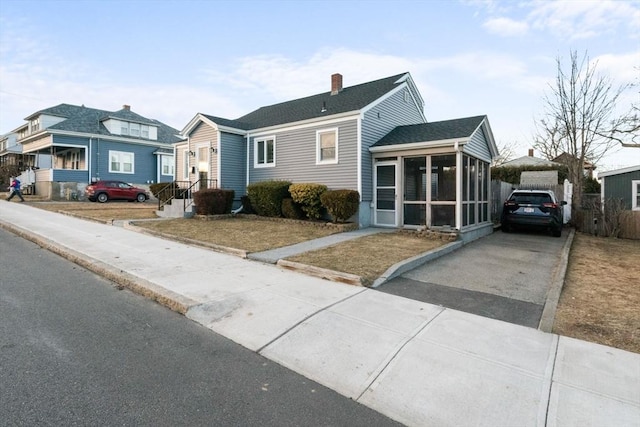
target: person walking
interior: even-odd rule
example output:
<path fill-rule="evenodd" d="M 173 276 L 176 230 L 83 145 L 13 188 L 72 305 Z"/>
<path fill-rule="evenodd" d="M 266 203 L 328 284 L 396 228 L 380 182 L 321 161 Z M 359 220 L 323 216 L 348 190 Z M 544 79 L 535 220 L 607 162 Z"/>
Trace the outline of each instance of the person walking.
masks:
<path fill-rule="evenodd" d="M 14 178 L 11 183 L 10 185 L 11 193 L 7 199 L 7 201 L 9 201 L 17 194 L 21 200 L 19 201 L 23 202 L 25 201 L 21 192 L 21 183 L 19 179 L 18 178 Z"/>

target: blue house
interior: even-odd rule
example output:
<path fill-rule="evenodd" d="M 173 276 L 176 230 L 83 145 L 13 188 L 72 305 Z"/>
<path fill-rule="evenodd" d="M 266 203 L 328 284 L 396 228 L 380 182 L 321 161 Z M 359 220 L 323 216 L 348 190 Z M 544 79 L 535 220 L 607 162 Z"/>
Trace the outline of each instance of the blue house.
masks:
<path fill-rule="evenodd" d="M 66 104 L 62 104 L 36 112 L 27 117 L 24 125 L 13 131 L 17 135 L 17 141 L 22 147 L 22 153 L 35 156 L 35 193 L 51 199 L 62 199 L 72 193 L 81 195 L 88 184 L 93 181 L 109 179 L 119 180 L 138 185 L 148 185 L 157 182 L 171 182 L 174 178 L 174 165 L 173 144 L 180 141 L 179 131 L 156 120 L 146 118 L 135 113 L 125 104 L 121 110 L 114 112 Z"/>
<path fill-rule="evenodd" d="M 428 123 L 424 115 L 424 102 L 409 72 L 374 81 L 344 88 L 341 74 L 332 74 L 330 91 L 261 108 L 233 120 L 199 113 L 182 130 L 183 141 L 175 144 L 176 179 L 193 183 L 199 180 L 214 180 L 219 188 L 234 189 L 237 198 L 245 194 L 247 184 L 267 180 L 286 180 L 297 183 L 321 183 L 332 189 L 354 189 L 361 195 L 357 220 L 360 227 L 433 228 L 457 231 L 471 238 L 491 232 L 490 212 L 490 163 L 498 153 L 487 117 L 480 116 Z"/>

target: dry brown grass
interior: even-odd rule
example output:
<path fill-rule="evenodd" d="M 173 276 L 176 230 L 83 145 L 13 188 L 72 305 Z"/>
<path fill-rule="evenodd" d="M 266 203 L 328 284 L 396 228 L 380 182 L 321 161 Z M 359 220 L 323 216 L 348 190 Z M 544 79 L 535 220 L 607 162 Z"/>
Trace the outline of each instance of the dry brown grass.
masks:
<path fill-rule="evenodd" d="M 155 212 L 157 208 L 155 204 L 147 202 L 147 203 L 111 202 L 103 204 L 85 201 L 69 202 L 32 201 L 25 196 L 26 202 L 35 207 L 55 212 L 65 213 L 98 221 L 110 222 L 114 220 L 139 219 L 148 219 L 157 218 Z"/>
<path fill-rule="evenodd" d="M 635 352 L 640 354 L 640 241 L 596 237 L 580 233 L 576 233 L 572 246 L 564 286 L 558 306 L 553 332 L 559 334 Z"/>
<path fill-rule="evenodd" d="M 415 236 L 405 233 L 383 233 L 366 236 L 351 240 L 328 247 L 287 258 L 287 260 L 361 276 L 363 284 L 370 285 L 390 267 L 401 261 L 431 250 L 448 243 L 441 240 Z"/>
<path fill-rule="evenodd" d="M 205 221 L 197 219 L 176 219 L 148 222 L 137 222 L 136 225 L 146 229 L 169 235 L 173 235 L 232 248 L 244 250 L 248 252 L 257 252 L 291 245 L 339 232 L 338 228 L 325 227 L 289 222 L 280 222 L 239 216 L 237 217 Z"/>

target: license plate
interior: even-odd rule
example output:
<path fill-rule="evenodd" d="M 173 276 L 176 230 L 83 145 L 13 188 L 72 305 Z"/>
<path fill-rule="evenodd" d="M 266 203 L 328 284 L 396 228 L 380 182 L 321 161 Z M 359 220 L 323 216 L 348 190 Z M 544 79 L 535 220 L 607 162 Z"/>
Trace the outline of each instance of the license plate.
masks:
<path fill-rule="evenodd" d="M 534 208 L 529 207 L 525 207 L 524 210 L 525 213 L 532 213 L 534 212 Z"/>

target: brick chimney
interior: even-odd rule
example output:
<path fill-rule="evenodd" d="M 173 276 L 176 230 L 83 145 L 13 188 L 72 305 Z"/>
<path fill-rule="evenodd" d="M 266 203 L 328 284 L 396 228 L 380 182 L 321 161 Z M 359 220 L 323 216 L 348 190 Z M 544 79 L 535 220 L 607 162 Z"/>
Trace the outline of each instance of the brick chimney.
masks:
<path fill-rule="evenodd" d="M 123 104 L 123 109 L 127 111 L 130 111 L 130 105 L 125 104 L 124 106 Z"/>
<path fill-rule="evenodd" d="M 534 155 L 534 149 L 530 148 L 528 151 L 528 155 L 529 157 L 533 157 Z"/>
<path fill-rule="evenodd" d="M 336 73 L 331 76 L 331 95 L 335 95 L 339 93 L 343 88 L 343 77 L 340 73 Z"/>

